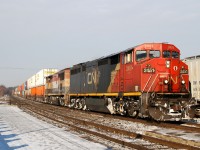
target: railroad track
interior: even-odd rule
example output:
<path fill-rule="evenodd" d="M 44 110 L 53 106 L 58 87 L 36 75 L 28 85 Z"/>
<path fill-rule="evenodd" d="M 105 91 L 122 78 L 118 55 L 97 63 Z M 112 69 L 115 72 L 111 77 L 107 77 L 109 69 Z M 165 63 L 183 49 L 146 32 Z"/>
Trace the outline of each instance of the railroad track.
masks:
<path fill-rule="evenodd" d="M 75 130 L 80 131 L 97 136 L 102 138 L 119 144 L 125 146 L 136 149 L 150 149 L 165 148 L 166 150 L 166 147 L 162 147 L 162 145 L 166 146 L 169 148 L 173 148 L 178 149 L 176 148 L 187 149 L 199 149 L 197 144 L 196 143 L 192 143 L 192 141 L 188 143 L 187 141 L 180 142 L 180 140 L 177 141 L 179 142 L 173 142 L 177 140 L 169 140 L 169 137 L 159 137 L 155 134 L 157 133 L 146 132 L 146 136 L 145 134 L 140 134 L 133 132 L 117 128 L 104 125 L 95 122 L 95 123 L 90 120 L 84 119 L 84 117 L 81 118 L 83 119 L 77 119 L 78 115 L 69 115 L 71 111 L 72 112 L 78 112 L 78 111 L 70 109 L 71 110 L 67 112 L 65 108 L 59 108 L 55 106 L 32 102 L 18 99 L 17 104 L 21 107 L 25 108 L 39 115 L 59 123 L 65 125 L 69 126 Z M 145 144 L 139 144 L 133 141 L 139 140 L 138 139 L 146 141 Z M 132 121 L 136 121 L 133 118 Z M 124 117 L 118 117 L 121 118 L 126 118 Z M 127 118 L 128 120 L 132 118 Z M 65 113 L 69 112 L 69 114 Z M 183 143 L 187 142 L 187 144 Z"/>
<path fill-rule="evenodd" d="M 127 121 L 133 122 L 136 123 L 140 123 L 151 126 L 157 126 L 162 128 L 173 129 L 179 130 L 183 131 L 188 132 L 200 133 L 200 124 L 194 123 L 188 123 L 178 122 L 180 123 L 172 122 L 174 123 L 168 122 L 169 123 L 161 122 L 157 122 L 149 120 L 139 119 L 135 119 L 130 117 L 126 117 L 117 115 L 114 115 L 102 113 L 88 111 L 84 111 L 75 109 L 73 111 L 81 112 L 81 114 L 96 115 L 100 116 L 101 117 L 105 117 L 113 119 L 113 118 L 116 119 Z M 60 107 L 52 105 L 51 104 L 52 108 L 54 108 L 62 111 L 66 111 L 67 108 L 67 111 L 72 111 L 72 109 L 70 109 L 67 107 Z M 79 116 L 82 118 L 83 118 L 83 116 Z"/>
<path fill-rule="evenodd" d="M 181 122 L 177 123 L 173 122 L 174 123 L 167 122 L 169 123 L 161 122 L 157 122 L 149 120 L 137 119 L 132 118 L 128 117 L 119 116 L 113 115 L 113 116 L 109 114 L 104 114 L 104 116 L 113 118 L 127 121 L 140 123 L 153 126 L 153 125 L 156 126 L 164 128 L 168 128 L 172 129 L 181 130 L 188 132 L 200 133 L 200 124 L 192 123 L 185 123 Z M 90 113 L 92 112 L 87 112 Z"/>

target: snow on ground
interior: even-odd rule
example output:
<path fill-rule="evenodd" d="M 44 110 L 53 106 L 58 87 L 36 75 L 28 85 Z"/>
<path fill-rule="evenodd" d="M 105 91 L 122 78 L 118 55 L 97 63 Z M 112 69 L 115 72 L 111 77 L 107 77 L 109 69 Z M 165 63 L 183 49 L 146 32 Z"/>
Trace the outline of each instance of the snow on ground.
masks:
<path fill-rule="evenodd" d="M 83 139 L 77 135 L 66 131 L 63 129 L 52 125 L 33 117 L 16 107 L 2 104 L 4 105 L 0 105 L 0 150 L 15 150 L 13 149 L 22 150 L 74 150 L 79 149 L 83 150 L 92 149 L 103 150 L 108 149 L 106 146 Z"/>
<path fill-rule="evenodd" d="M 200 135 L 199 133 L 195 133 L 191 132 L 191 133 L 189 132 L 177 130 L 167 129 L 162 130 L 164 129 L 158 129 L 153 132 L 159 133 L 163 135 L 175 136 L 186 140 L 192 140 L 190 141 L 200 142 Z"/>
<path fill-rule="evenodd" d="M 9 99 L 9 97 L 7 96 L 3 96 L 1 97 L 0 98 L 0 104 L 7 104 Z"/>

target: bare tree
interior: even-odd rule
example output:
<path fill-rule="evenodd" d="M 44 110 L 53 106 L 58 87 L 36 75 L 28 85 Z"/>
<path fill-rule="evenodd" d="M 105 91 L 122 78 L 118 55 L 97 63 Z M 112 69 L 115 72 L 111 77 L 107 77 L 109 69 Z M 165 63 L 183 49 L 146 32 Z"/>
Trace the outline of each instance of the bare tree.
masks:
<path fill-rule="evenodd" d="M 15 88 L 16 87 L 11 87 L 7 88 L 3 85 L 0 85 L 0 96 L 4 96 L 5 94 L 10 95 L 12 94 L 12 92 Z"/>

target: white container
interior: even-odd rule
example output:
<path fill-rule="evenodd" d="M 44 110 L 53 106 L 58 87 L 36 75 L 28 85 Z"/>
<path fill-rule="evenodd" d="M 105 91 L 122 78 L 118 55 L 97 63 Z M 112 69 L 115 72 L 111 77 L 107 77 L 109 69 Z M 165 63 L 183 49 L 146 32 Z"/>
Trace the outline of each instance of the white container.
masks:
<path fill-rule="evenodd" d="M 27 89 L 31 89 L 31 88 L 43 85 L 45 85 L 46 81 L 46 77 L 55 73 L 58 72 L 58 69 L 43 69 L 41 70 L 37 73 L 31 77 L 27 80 Z"/>
<path fill-rule="evenodd" d="M 36 72 L 35 79 L 35 85 L 38 86 L 45 85 L 46 83 L 46 77 L 50 75 L 54 74 L 59 71 L 56 69 L 44 69 L 40 70 L 37 74 Z"/>
<path fill-rule="evenodd" d="M 200 55 L 196 56 L 190 57 L 184 59 L 183 61 L 188 65 L 189 69 L 189 79 L 191 83 L 191 89 L 192 97 L 195 97 L 195 99 L 200 100 Z"/>
<path fill-rule="evenodd" d="M 27 82 L 27 88 L 29 89 L 35 87 L 36 83 L 35 82 L 35 75 L 34 75 L 28 79 Z"/>

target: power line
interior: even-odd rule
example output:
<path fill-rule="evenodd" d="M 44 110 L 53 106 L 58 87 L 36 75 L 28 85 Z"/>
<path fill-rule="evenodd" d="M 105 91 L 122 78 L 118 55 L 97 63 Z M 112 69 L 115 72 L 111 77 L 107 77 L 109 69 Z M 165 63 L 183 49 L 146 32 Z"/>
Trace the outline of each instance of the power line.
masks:
<path fill-rule="evenodd" d="M 0 70 L 37 70 L 38 69 L 39 71 L 39 68 L 28 68 L 14 67 L 0 67 Z"/>
<path fill-rule="evenodd" d="M 0 69 L 11 70 L 22 70 L 26 68 L 22 68 L 12 67 L 0 67 Z"/>

